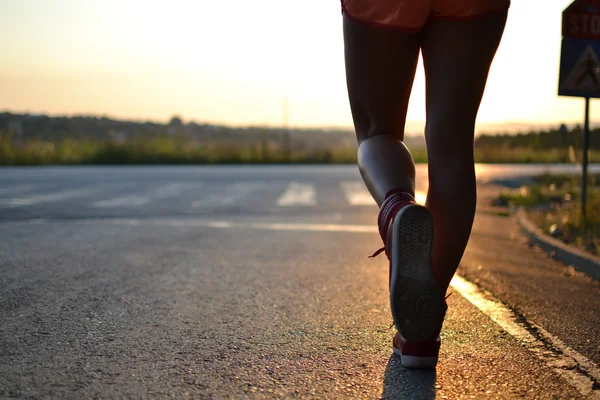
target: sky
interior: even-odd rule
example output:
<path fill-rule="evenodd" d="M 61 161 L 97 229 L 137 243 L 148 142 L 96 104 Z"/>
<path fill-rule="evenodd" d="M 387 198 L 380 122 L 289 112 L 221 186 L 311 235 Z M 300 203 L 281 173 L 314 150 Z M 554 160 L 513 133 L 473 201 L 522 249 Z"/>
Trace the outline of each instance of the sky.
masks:
<path fill-rule="evenodd" d="M 178 114 L 183 120 L 241 126 L 246 125 L 281 126 L 284 122 L 283 104 L 287 101 L 289 124 L 293 127 L 351 127 L 352 122 L 346 91 L 343 51 L 342 22 L 339 0 L 252 0 L 169 0 L 111 0 L 95 1 L 69 0 L 0 0 L 0 110 L 58 115 L 103 115 L 123 119 L 165 121 Z M 552 125 L 583 122 L 584 99 L 557 96 L 561 32 L 561 13 L 571 0 L 513 0 L 504 36 L 492 67 L 478 118 L 478 130 L 517 129 L 523 124 Z M 416 76 L 407 117 L 407 132 L 422 131 L 425 118 L 424 77 L 421 64 Z M 593 119 L 596 101 L 592 101 L 591 114 Z"/>

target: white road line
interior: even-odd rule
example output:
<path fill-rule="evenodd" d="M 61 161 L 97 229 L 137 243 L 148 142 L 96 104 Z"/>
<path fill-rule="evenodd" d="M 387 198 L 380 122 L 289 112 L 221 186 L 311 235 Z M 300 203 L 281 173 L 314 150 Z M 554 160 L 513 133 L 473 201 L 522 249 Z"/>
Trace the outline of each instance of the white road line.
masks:
<path fill-rule="evenodd" d="M 287 188 L 287 190 L 278 198 L 277 204 L 282 207 L 299 206 L 316 206 L 316 194 L 314 185 L 310 184 L 296 182 L 292 182 Z"/>
<path fill-rule="evenodd" d="M 194 188 L 198 188 L 203 185 L 200 183 L 192 183 L 174 182 L 157 188 L 152 191 L 154 198 L 158 199 L 162 199 L 178 195 L 187 189 Z"/>
<path fill-rule="evenodd" d="M 31 195 L 26 197 L 14 198 L 0 200 L 0 206 L 13 207 L 18 207 L 27 206 L 75 198 L 84 196 L 99 189 L 98 187 L 94 188 L 75 189 L 35 195 Z"/>
<path fill-rule="evenodd" d="M 376 205 L 376 203 L 364 185 L 361 181 L 342 181 L 340 185 L 345 194 L 346 199 L 349 204 L 354 206 L 371 205 Z M 427 191 L 415 191 L 415 198 L 418 204 L 425 204 L 426 201 Z"/>
<path fill-rule="evenodd" d="M 192 202 L 192 207 L 195 208 L 206 206 L 213 206 L 222 204 L 225 205 L 232 205 L 251 192 L 256 190 L 265 185 L 265 182 L 236 182 L 226 188 L 223 193 L 216 195 L 212 195 L 202 199 Z"/>
<path fill-rule="evenodd" d="M 265 182 L 241 182 L 233 184 L 230 190 L 222 200 L 223 204 L 231 205 L 246 195 L 264 186 Z"/>
<path fill-rule="evenodd" d="M 147 225 L 177 227 L 206 227 L 222 229 L 251 229 L 276 231 L 323 232 L 377 233 L 377 227 L 373 225 L 339 224 L 321 224 L 299 223 L 249 223 L 214 220 L 194 219 L 195 218 L 181 219 L 157 218 L 155 219 L 98 219 L 88 220 L 91 222 L 102 222 L 110 224 L 137 226 Z M 88 222 L 84 218 L 81 222 Z"/>
<path fill-rule="evenodd" d="M 104 200 L 96 201 L 91 204 L 92 207 L 100 208 L 123 207 L 134 207 L 147 204 L 156 199 L 160 200 L 168 197 L 172 197 L 176 196 L 186 189 L 190 188 L 201 187 L 200 183 L 192 184 L 188 184 L 180 182 L 176 182 L 158 187 L 144 194 L 123 196 Z"/>
<path fill-rule="evenodd" d="M 477 286 L 459 276 L 455 276 L 450 285 L 470 302 L 515 338 L 523 342 L 525 346 L 547 365 L 560 375 L 583 395 L 592 395 L 600 399 L 600 390 L 594 390 L 594 381 L 600 381 L 600 369 L 591 361 L 584 356 L 569 347 L 559 339 L 555 337 L 541 327 L 530 324 L 539 337 L 535 336 L 521 324 L 517 322 L 517 316 L 507 307 L 487 293 L 484 295 Z"/>
<path fill-rule="evenodd" d="M 351 205 L 356 206 L 360 206 L 364 205 L 371 206 L 376 205 L 376 203 L 368 191 L 363 182 L 359 181 L 343 181 L 339 184 L 344 192 L 347 202 Z"/>
<path fill-rule="evenodd" d="M 92 207 L 102 208 L 117 207 L 139 206 L 147 203 L 150 201 L 150 197 L 139 196 L 135 196 L 127 196 L 97 201 L 92 203 Z"/>

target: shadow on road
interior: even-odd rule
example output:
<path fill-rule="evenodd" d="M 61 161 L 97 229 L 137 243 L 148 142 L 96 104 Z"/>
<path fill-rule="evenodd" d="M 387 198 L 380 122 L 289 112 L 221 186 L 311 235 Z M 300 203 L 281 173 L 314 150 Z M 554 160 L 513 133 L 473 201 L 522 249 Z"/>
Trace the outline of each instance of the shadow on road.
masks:
<path fill-rule="evenodd" d="M 383 399 L 400 399 L 423 400 L 435 399 L 436 393 L 435 385 L 436 381 L 436 374 L 435 370 L 413 370 L 407 369 L 401 366 L 399 357 L 393 354 L 390 358 L 387 365 L 384 378 Z"/>

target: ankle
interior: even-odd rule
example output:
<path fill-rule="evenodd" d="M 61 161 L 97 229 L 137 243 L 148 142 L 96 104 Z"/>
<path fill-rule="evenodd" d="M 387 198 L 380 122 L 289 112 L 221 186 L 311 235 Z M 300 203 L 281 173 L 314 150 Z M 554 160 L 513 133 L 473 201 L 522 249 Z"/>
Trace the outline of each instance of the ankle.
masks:
<path fill-rule="evenodd" d="M 381 206 L 378 217 L 378 223 L 380 235 L 385 245 L 389 226 L 399 211 L 406 206 L 410 204 L 415 204 L 416 202 L 412 194 L 400 188 L 396 188 L 389 191 L 388 192 L 384 201 Z"/>
<path fill-rule="evenodd" d="M 414 194 L 410 191 L 406 190 L 402 188 L 393 188 L 386 193 L 384 202 L 388 200 L 388 198 L 389 198 L 393 196 L 400 199 L 404 199 L 408 202 L 410 202 L 414 203 L 415 201 Z M 383 203 L 382 206 L 383 208 Z"/>

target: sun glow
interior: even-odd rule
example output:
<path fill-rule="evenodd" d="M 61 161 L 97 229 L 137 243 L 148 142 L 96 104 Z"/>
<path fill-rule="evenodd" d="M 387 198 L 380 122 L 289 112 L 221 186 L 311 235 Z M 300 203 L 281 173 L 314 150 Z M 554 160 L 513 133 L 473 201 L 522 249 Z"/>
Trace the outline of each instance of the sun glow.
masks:
<path fill-rule="evenodd" d="M 104 114 L 124 118 L 165 120 L 174 114 L 182 115 L 184 119 L 236 125 L 279 125 L 283 124 L 282 99 L 288 98 L 291 126 L 351 126 L 345 83 L 340 7 L 337 1 L 308 0 L 294 3 L 284 0 L 269 0 L 216 2 L 175 0 L 168 2 L 132 0 L 122 1 L 83 2 L 75 0 L 22 0 L 0 3 L 0 109 L 58 114 Z M 582 112 L 581 100 L 556 97 L 560 43 L 560 13 L 570 0 L 545 1 L 543 10 L 535 2 L 513 1 L 505 35 L 492 68 L 479 116 L 479 123 L 516 122 L 554 123 L 580 121 Z M 425 116 L 424 77 L 421 68 L 415 80 L 408 117 L 408 132 L 421 130 Z"/>

